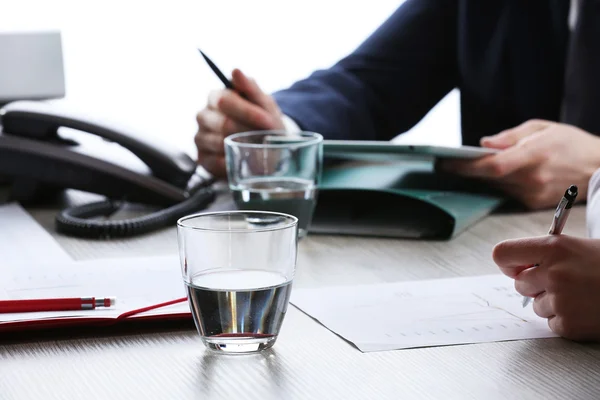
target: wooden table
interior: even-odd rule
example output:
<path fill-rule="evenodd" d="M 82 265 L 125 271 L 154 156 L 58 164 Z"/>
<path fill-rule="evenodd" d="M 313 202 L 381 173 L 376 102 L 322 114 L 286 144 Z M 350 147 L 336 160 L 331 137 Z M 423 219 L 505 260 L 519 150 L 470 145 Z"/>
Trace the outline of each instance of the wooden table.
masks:
<path fill-rule="evenodd" d="M 367 353 L 363 353 L 291 305 L 275 348 L 260 355 L 244 356 L 214 355 L 206 351 L 195 331 L 144 332 L 139 334 L 0 345 L 0 399 L 234 399 L 413 399 L 567 399 L 600 398 L 600 346 L 580 344 L 561 339 L 532 340 Z M 310 235 L 300 243 L 296 287 L 307 287 L 476 275 L 498 272 L 491 259 L 491 250 L 495 243 L 506 238 L 544 234 L 547 230 L 552 211 L 527 214 L 494 215 L 485 219 L 452 241 L 423 241 Z M 176 251 L 175 230 L 167 230 L 140 238 L 117 242 L 93 242 L 56 236 L 58 240 L 74 258 L 129 256 L 144 253 L 164 254 Z M 575 207 L 565 230 L 566 234 L 585 235 L 585 208 Z M 54 210 L 35 210 L 31 213 L 44 225 L 51 226 Z"/>

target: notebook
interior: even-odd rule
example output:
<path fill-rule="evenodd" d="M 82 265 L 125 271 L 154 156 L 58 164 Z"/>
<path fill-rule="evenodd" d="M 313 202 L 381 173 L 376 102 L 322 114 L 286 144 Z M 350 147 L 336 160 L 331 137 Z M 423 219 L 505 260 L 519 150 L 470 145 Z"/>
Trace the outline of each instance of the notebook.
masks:
<path fill-rule="evenodd" d="M 324 170 L 310 232 L 316 233 L 360 235 L 428 239 L 451 239 L 502 205 L 505 201 L 504 197 L 486 187 L 482 183 L 434 171 L 434 160 L 408 159 L 384 163 L 358 162 L 329 163 Z"/>
<path fill-rule="evenodd" d="M 92 297 L 116 297 L 116 303 L 114 307 L 91 310 L 51 312 L 0 313 L 0 334 L 14 331 L 51 329 L 81 326 L 107 326 L 132 321 L 157 321 L 192 320 L 181 275 L 178 256 L 161 256 L 157 257 L 106 259 L 71 262 L 51 262 L 20 265 L 15 264 L 3 270 L 3 284 L 0 290 L 0 299 L 10 300 L 37 298 Z"/>

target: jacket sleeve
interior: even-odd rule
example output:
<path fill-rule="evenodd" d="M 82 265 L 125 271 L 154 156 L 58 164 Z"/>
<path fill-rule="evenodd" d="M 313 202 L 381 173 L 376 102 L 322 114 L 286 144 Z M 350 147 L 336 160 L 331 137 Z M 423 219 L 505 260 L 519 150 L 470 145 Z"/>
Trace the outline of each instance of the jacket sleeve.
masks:
<path fill-rule="evenodd" d="M 319 132 L 329 139 L 388 140 L 414 126 L 440 100 L 457 85 L 457 0 L 407 0 L 369 37 L 353 52 L 328 69 L 316 71 L 306 78 L 295 83 L 290 87 L 273 94 L 284 113 L 293 119 L 302 129 Z"/>

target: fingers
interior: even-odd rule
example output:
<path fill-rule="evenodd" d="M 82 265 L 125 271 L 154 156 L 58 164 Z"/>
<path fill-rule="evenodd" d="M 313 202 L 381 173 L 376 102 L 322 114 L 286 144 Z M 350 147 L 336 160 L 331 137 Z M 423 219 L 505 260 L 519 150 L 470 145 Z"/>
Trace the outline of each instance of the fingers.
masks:
<path fill-rule="evenodd" d="M 555 312 L 553 308 L 553 295 L 546 293 L 548 292 L 543 292 L 535 297 L 533 304 L 533 309 L 535 313 L 539 316 L 543 318 L 550 318 L 554 316 Z"/>
<path fill-rule="evenodd" d="M 442 164 L 442 168 L 447 171 L 465 176 L 472 177 L 492 179 L 498 179 L 503 178 L 517 171 L 537 164 L 539 158 L 535 150 L 535 146 L 527 145 L 508 148 L 497 154 L 487 156 L 474 160 L 446 160 Z"/>
<path fill-rule="evenodd" d="M 547 128 L 555 123 L 539 120 L 530 120 L 512 129 L 507 130 L 493 136 L 482 139 L 481 146 L 502 149 L 500 153 L 473 160 L 446 160 L 440 165 L 444 170 L 465 176 L 492 179 L 503 178 L 520 170 L 537 165 L 542 161 L 544 154 L 540 149 L 539 141 L 533 140 L 523 140 L 530 137 L 534 133 Z"/>
<path fill-rule="evenodd" d="M 206 132 L 217 132 L 221 133 L 221 140 L 228 135 L 239 132 L 248 131 L 252 129 L 251 127 L 240 123 L 215 110 L 206 108 L 198 113 L 196 118 L 200 130 Z"/>
<path fill-rule="evenodd" d="M 569 313 L 561 313 L 558 311 L 553 315 L 548 318 L 548 325 L 552 331 L 562 337 L 573 340 L 580 341 L 591 341 L 598 342 L 600 339 L 600 328 L 594 314 L 587 313 L 577 310 L 573 310 Z"/>
<path fill-rule="evenodd" d="M 220 90 L 211 92 L 208 99 L 208 106 L 196 115 L 199 131 L 195 137 L 195 141 L 198 151 L 198 163 L 215 177 L 221 178 L 226 176 L 226 170 L 224 154 L 224 138 L 231 134 L 244 131 L 256 130 L 282 129 L 283 127 L 278 106 L 272 97 L 264 93 L 253 80 L 247 77 L 240 70 L 234 70 L 232 82 L 236 90 Z M 243 93 L 243 97 L 238 93 Z"/>
<path fill-rule="evenodd" d="M 550 329 L 560 336 L 575 340 L 600 339 L 600 318 L 598 313 L 600 273 L 598 267 L 599 252 L 595 252 L 599 247 L 597 240 L 572 237 L 565 235 L 549 235 L 545 237 L 504 241 L 494 248 L 494 261 L 507 271 L 521 269 L 520 273 L 514 274 L 516 291 L 525 296 L 534 297 L 533 310 L 540 317 L 547 318 Z M 538 261 L 540 265 L 532 268 L 522 269 L 519 265 Z"/>
<path fill-rule="evenodd" d="M 501 272 L 505 275 L 509 277 L 514 279 L 522 272 L 527 269 L 532 268 L 536 265 L 532 264 L 531 265 L 527 265 L 511 267 L 500 267 Z"/>
<path fill-rule="evenodd" d="M 198 164 L 215 177 L 218 178 L 222 178 L 226 177 L 226 168 L 225 157 L 222 155 L 218 155 L 211 153 L 198 153 Z"/>
<path fill-rule="evenodd" d="M 494 248 L 492 253 L 492 257 L 494 261 L 502 270 L 516 268 L 525 265 L 533 265 L 539 263 L 541 254 L 543 247 L 540 238 L 527 238 L 523 239 L 513 239 L 504 241 L 497 244 Z M 510 275 L 516 276 L 516 274 L 507 274 Z"/>
<path fill-rule="evenodd" d="M 258 129 L 276 129 L 279 125 L 275 117 L 263 108 L 244 99 L 238 94 L 231 90 L 228 89 L 224 90 L 214 91 L 210 93 L 208 101 L 208 108 L 222 113 L 234 120 L 238 123 Z"/>
<path fill-rule="evenodd" d="M 512 239 L 501 242 L 496 245 L 493 250 L 492 255 L 494 262 L 502 269 L 516 268 L 525 265 L 537 264 L 541 266 L 546 266 L 550 260 L 556 261 L 563 258 L 565 250 L 568 250 L 569 244 L 571 240 L 569 236 L 565 235 L 548 235 L 546 236 L 516 239 Z"/>
<path fill-rule="evenodd" d="M 198 164 L 215 177 L 223 179 L 226 175 L 226 170 L 224 154 L 224 138 L 233 127 L 234 125 L 228 126 L 225 117 L 215 111 L 206 109 L 197 114 L 199 129 L 194 139 L 198 152 Z M 221 132 L 220 129 L 226 129 L 227 132 Z M 218 128 L 215 130 L 210 130 L 214 128 Z M 217 126 L 222 123 L 221 127 Z"/>
<path fill-rule="evenodd" d="M 235 88 L 246 95 L 249 100 L 263 108 L 273 115 L 277 115 L 279 112 L 279 108 L 273 98 L 262 91 L 256 82 L 252 79 L 246 76 L 243 72 L 238 69 L 234 69 L 232 73 L 232 82 Z"/>
<path fill-rule="evenodd" d="M 224 135 L 218 132 L 207 132 L 200 130 L 196 135 L 194 139 L 197 148 L 199 153 L 224 154 Z"/>
<path fill-rule="evenodd" d="M 515 288 L 521 295 L 529 297 L 535 297 L 546 290 L 548 286 L 548 268 L 540 267 L 536 266 L 536 267 L 525 269 L 515 277 Z"/>
<path fill-rule="evenodd" d="M 561 319 L 555 316 L 552 316 L 548 318 L 548 325 L 551 330 L 556 333 L 560 335 L 559 331 L 563 330 L 562 329 L 562 323 Z"/>
<path fill-rule="evenodd" d="M 500 149 L 506 149 L 515 145 L 522 139 L 530 135 L 535 132 L 546 128 L 554 123 L 544 120 L 529 120 L 516 127 L 504 131 L 492 136 L 482 138 L 480 142 L 481 146 L 484 147 Z"/>

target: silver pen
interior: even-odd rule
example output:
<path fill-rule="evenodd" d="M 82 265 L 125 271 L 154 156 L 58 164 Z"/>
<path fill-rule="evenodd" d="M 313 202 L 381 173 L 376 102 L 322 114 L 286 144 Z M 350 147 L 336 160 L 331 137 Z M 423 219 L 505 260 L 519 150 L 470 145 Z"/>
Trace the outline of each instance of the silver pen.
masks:
<path fill-rule="evenodd" d="M 566 222 L 571 209 L 574 203 L 578 193 L 578 189 L 576 185 L 571 185 L 565 192 L 557 207 L 553 217 L 553 220 L 550 228 L 548 234 L 553 235 L 559 235 L 562 231 Z M 526 307 L 532 299 L 529 297 L 523 297 L 522 307 Z M 537 263 L 534 267 L 538 267 Z"/>

